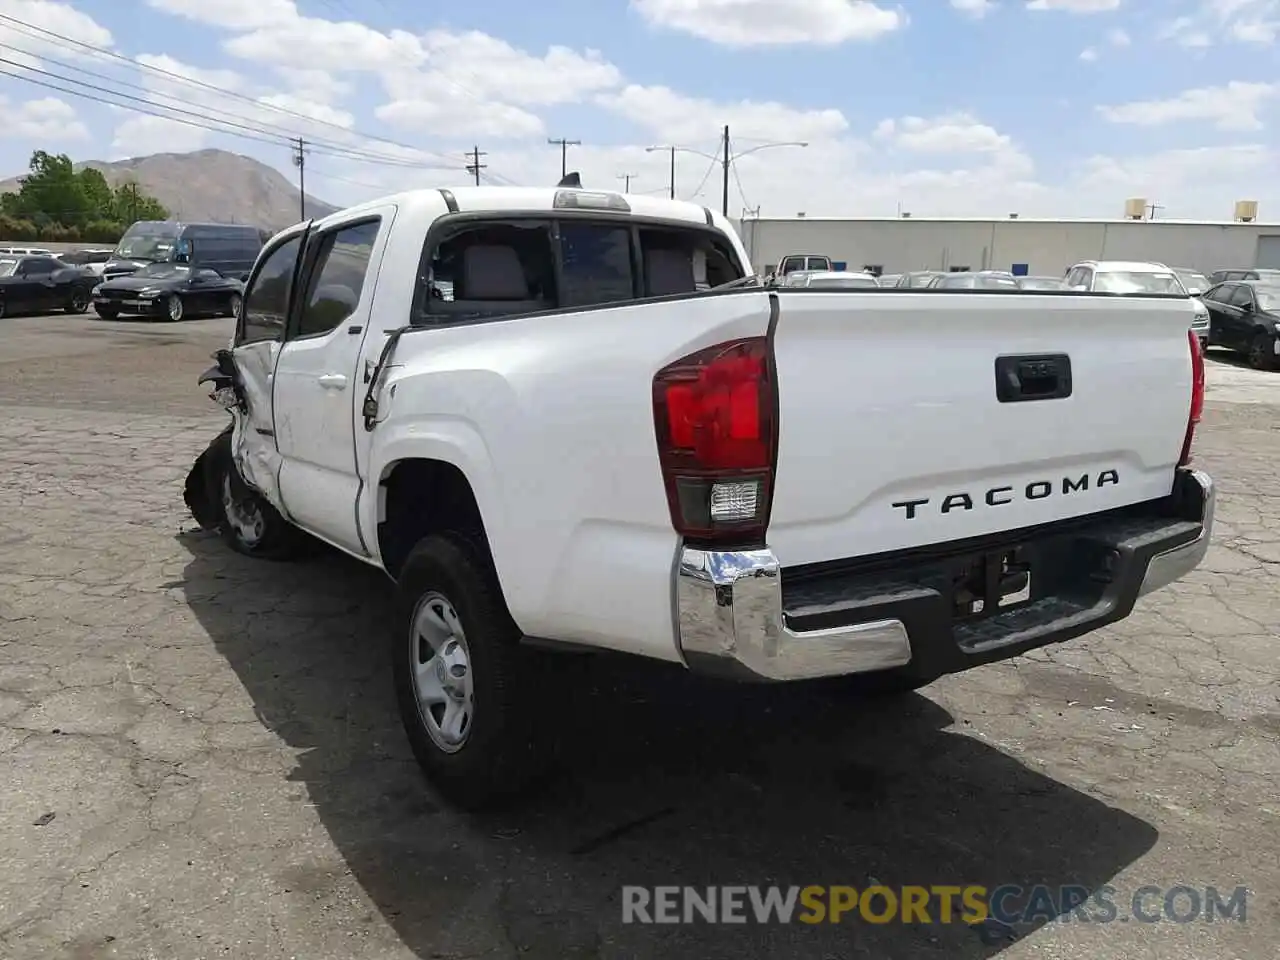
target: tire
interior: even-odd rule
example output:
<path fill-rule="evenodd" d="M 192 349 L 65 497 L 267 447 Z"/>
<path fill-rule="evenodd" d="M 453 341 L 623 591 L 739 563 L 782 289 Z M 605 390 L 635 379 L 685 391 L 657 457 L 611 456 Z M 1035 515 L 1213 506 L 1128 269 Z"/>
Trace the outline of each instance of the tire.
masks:
<path fill-rule="evenodd" d="M 301 554 L 306 543 L 305 535 L 286 521 L 273 506 L 249 487 L 240 475 L 232 455 L 230 431 L 220 434 L 206 452 L 204 487 L 214 504 L 214 515 L 221 537 L 236 552 L 255 558 L 280 561 L 294 559 Z"/>
<path fill-rule="evenodd" d="M 67 313 L 72 314 L 82 314 L 88 311 L 90 299 L 87 291 L 78 291 L 73 293 L 65 308 Z"/>
<path fill-rule="evenodd" d="M 546 763 L 529 691 L 539 688 L 527 670 L 535 654 L 519 646 L 520 632 L 507 611 L 488 551 L 474 540 L 455 534 L 435 534 L 422 539 L 411 551 L 398 578 L 396 628 L 390 639 L 394 686 L 401 719 L 416 758 L 429 782 L 449 801 L 468 811 L 490 809 L 510 802 L 528 790 Z M 449 720 L 465 712 L 465 720 L 452 725 Z"/>
<path fill-rule="evenodd" d="M 98 305 L 94 305 L 94 310 L 100 318 L 107 320 L 116 320 L 120 314 L 119 308 L 112 306 Z"/>
<path fill-rule="evenodd" d="M 242 302 L 242 298 L 240 294 L 232 294 L 228 302 L 227 315 L 233 318 L 238 318 L 239 313 Z"/>
<path fill-rule="evenodd" d="M 182 321 L 184 314 L 184 304 L 180 295 L 172 294 L 166 299 L 166 313 L 170 321 L 175 322 Z"/>
<path fill-rule="evenodd" d="M 1257 370 L 1270 370 L 1274 368 L 1275 364 L 1274 344 L 1277 340 L 1274 336 L 1259 332 L 1251 341 L 1247 356 L 1250 367 Z"/>

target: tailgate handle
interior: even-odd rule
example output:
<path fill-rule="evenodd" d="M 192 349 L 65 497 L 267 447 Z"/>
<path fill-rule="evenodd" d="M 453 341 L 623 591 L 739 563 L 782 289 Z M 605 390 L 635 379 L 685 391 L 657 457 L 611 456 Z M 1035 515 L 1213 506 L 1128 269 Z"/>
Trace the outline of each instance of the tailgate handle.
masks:
<path fill-rule="evenodd" d="M 1018 355 L 997 357 L 995 361 L 996 393 L 999 401 L 1005 403 L 1068 398 L 1072 391 L 1072 382 L 1070 360 L 1067 354 L 1048 355 Z"/>

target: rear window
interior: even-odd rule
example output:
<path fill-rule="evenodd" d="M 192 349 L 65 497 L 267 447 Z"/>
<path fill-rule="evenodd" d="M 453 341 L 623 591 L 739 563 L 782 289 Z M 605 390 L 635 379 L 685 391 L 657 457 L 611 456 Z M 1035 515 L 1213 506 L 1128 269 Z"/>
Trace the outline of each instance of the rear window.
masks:
<path fill-rule="evenodd" d="M 425 254 L 413 322 L 425 324 L 515 315 L 633 301 L 642 298 L 687 295 L 739 279 L 744 275 L 732 247 L 719 235 L 706 230 L 622 222 L 551 218 L 469 223 L 435 243 Z"/>

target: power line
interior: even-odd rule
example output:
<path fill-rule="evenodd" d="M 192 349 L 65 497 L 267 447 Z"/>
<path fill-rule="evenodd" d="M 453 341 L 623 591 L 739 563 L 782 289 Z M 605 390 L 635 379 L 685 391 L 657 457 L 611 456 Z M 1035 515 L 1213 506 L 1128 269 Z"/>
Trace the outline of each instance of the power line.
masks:
<path fill-rule="evenodd" d="M 576 140 L 569 140 L 562 138 L 548 138 L 548 145 L 560 145 L 562 158 L 562 167 L 561 178 L 563 179 L 567 174 L 567 148 L 570 146 L 580 146 L 582 141 Z"/>
<path fill-rule="evenodd" d="M 79 49 L 99 58 L 121 62 L 133 69 L 141 71 L 249 104 L 258 109 L 301 120 L 308 124 L 331 128 L 349 136 L 355 136 L 442 159 L 448 159 L 445 154 L 399 142 L 383 136 L 371 134 L 314 117 L 194 78 L 188 77 L 160 67 L 140 62 L 123 54 L 87 43 L 54 31 L 26 23 L 9 15 L 0 13 L 0 21 L 7 27 L 44 42 L 55 41 L 56 46 Z M 421 166 L 403 158 L 383 157 L 374 162 L 397 161 L 405 165 Z M 449 84 L 469 96 L 474 96 L 460 86 L 446 78 Z M 70 68 L 81 72 L 92 73 L 81 68 Z M 39 56 L 28 51 L 21 51 L 31 56 Z M 27 69 L 24 64 L 17 64 L 19 68 Z M 123 85 L 123 81 L 112 81 Z"/>
<path fill-rule="evenodd" d="M 487 152 L 479 151 L 478 146 L 474 146 L 469 156 L 472 162 L 466 167 L 468 173 L 473 174 L 475 185 L 479 186 L 481 182 L 481 171 L 487 167 L 487 164 L 480 164 L 480 157 L 487 156 Z"/>

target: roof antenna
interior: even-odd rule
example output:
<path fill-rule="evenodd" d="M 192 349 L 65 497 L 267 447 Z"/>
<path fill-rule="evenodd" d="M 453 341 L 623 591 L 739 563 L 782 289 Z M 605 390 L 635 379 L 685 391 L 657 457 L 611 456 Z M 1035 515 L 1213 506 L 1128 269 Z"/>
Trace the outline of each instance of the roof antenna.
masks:
<path fill-rule="evenodd" d="M 558 188 L 571 188 L 582 189 L 582 184 L 579 172 L 574 171 L 565 175 L 557 185 Z"/>

